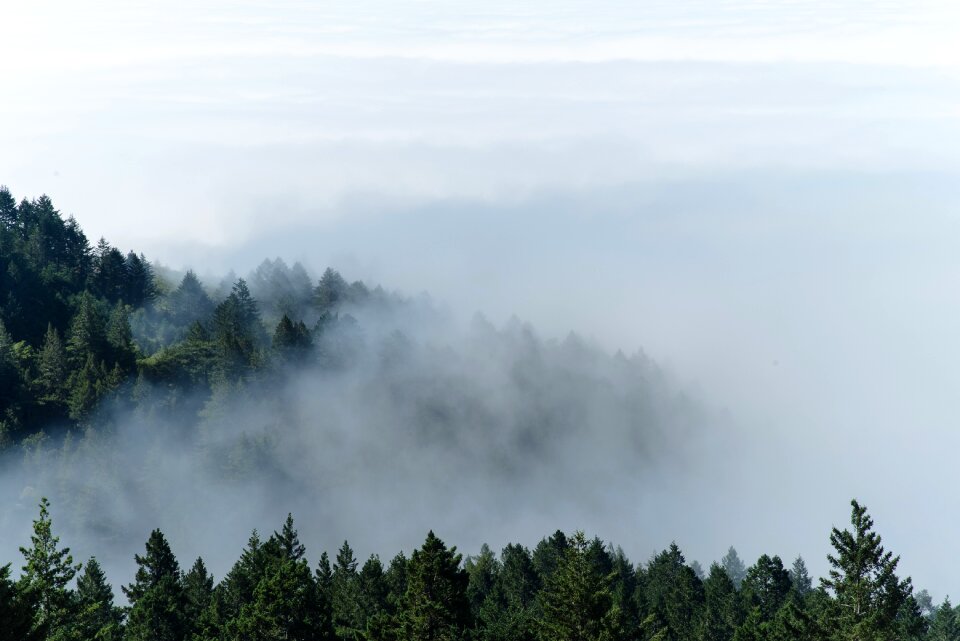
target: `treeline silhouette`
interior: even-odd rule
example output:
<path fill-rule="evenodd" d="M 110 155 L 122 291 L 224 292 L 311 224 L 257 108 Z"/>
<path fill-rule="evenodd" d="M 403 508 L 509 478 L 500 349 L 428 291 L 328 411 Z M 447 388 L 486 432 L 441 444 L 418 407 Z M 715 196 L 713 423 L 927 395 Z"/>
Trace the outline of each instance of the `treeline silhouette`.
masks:
<path fill-rule="evenodd" d="M 497 556 L 486 546 L 466 559 L 430 532 L 422 545 L 408 556 L 401 552 L 385 564 L 375 555 L 360 564 L 347 541 L 331 560 L 326 551 L 311 565 L 290 515 L 279 530 L 264 539 L 254 531 L 236 563 L 220 581 L 215 581 L 200 557 L 186 570 L 181 567 L 162 532 L 154 529 L 137 561 L 136 575 L 121 588 L 128 605 L 117 605 L 112 588 L 95 558 L 78 564 L 53 532 L 48 500 L 42 499 L 29 544 L 20 549 L 25 560 L 19 579 L 12 579 L 10 564 L 0 568 L 0 640 L 27 641 L 52 639 L 158 641 L 254 640 L 381 641 L 632 641 L 673 640 L 677 641 L 954 640 L 960 633 L 956 612 L 948 601 L 925 613 L 908 579 L 897 576 L 898 557 L 885 550 L 865 508 L 853 500 L 850 528 L 831 532 L 830 574 L 815 586 L 801 557 L 787 570 L 779 557 L 764 555 L 746 568 L 733 548 L 703 576 L 697 564 L 688 564 L 675 543 L 643 564 L 633 564 L 621 550 L 578 532 L 568 536 L 558 530 L 531 549 L 510 543 Z"/>

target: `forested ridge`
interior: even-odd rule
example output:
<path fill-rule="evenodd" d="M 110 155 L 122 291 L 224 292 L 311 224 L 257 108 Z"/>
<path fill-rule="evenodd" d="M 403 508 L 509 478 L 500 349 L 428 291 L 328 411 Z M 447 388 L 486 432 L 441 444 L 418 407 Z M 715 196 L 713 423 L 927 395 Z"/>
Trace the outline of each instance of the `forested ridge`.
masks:
<path fill-rule="evenodd" d="M 0 641 L 27 641 L 52 639 L 158 641 L 254 640 L 381 641 L 593 641 L 836 641 L 953 640 L 960 638 L 958 613 L 947 599 L 936 609 L 924 593 L 914 596 L 910 579 L 898 576 L 899 557 L 885 550 L 865 507 L 853 500 L 850 528 L 832 530 L 829 575 L 815 584 L 800 556 L 787 568 L 779 556 L 763 555 L 747 568 L 734 548 L 705 572 L 695 563 L 688 563 L 675 543 L 640 565 L 632 563 L 620 549 L 579 532 L 568 535 L 560 531 L 542 539 L 533 549 L 510 543 L 497 555 L 485 545 L 475 556 L 464 557 L 430 531 L 421 547 L 408 555 L 400 552 L 386 564 L 374 554 L 361 564 L 346 540 L 332 558 L 324 551 L 315 562 L 309 561 L 291 516 L 267 538 L 254 531 L 235 564 L 219 582 L 209 573 L 202 558 L 182 567 L 161 530 L 155 529 L 136 558 L 137 572 L 121 589 L 127 605 L 121 605 L 96 558 L 78 564 L 54 532 L 47 499 L 42 499 L 30 541 L 22 548 L 23 562 L 21 577 L 13 579 L 10 563 L 0 568 Z"/>
<path fill-rule="evenodd" d="M 551 534 L 530 550 L 518 543 L 464 557 L 431 533 L 418 550 L 359 562 L 349 544 L 308 561 L 291 517 L 267 537 L 254 532 L 229 572 L 215 580 L 202 560 L 181 566 L 162 531 L 154 529 L 126 584 L 106 575 L 110 558 L 162 523 L 173 523 L 175 541 L 201 537 L 212 555 L 222 555 L 205 524 L 250 520 L 279 504 L 315 522 L 361 523 L 380 512 L 399 530 L 411 521 L 435 523 L 469 500 L 471 514 L 504 519 L 562 500 L 598 505 L 623 498 L 656 464 L 681 464 L 677 445 L 698 428 L 700 412 L 643 354 L 608 354 L 573 335 L 562 341 L 543 340 L 518 320 L 498 329 L 478 316 L 466 331 L 454 330 L 430 304 L 345 279 L 332 268 L 315 279 L 302 265 L 268 259 L 246 277 L 204 282 L 193 272 L 176 273 L 151 263 L 144 255 L 89 241 L 75 220 L 61 216 L 47 196 L 18 203 L 4 187 L 0 194 L 0 541 L 7 546 L 40 501 L 31 539 L 20 542 L 23 561 L 0 566 L 0 641 L 127 639 L 141 641 L 272 640 L 677 641 L 960 639 L 960 624 L 949 601 L 936 609 L 899 574 L 897 558 L 884 551 L 865 508 L 853 503 L 852 529 L 832 531 L 831 575 L 816 585 L 799 558 L 787 567 L 779 556 L 764 555 L 748 568 L 733 550 L 706 571 L 672 545 L 645 562 L 634 563 L 617 547 L 578 532 Z M 58 541 L 61 532 L 98 557 L 80 562 Z M 46 497 L 52 497 L 59 517 L 55 529 Z"/>
<path fill-rule="evenodd" d="M 201 397 L 213 387 L 248 380 L 261 371 L 324 356 L 311 348 L 326 323 L 335 323 L 341 303 L 391 299 L 379 288 L 371 292 L 360 282 L 349 284 L 331 268 L 315 284 L 299 264 L 289 268 L 281 260 L 264 262 L 253 275 L 260 300 L 255 299 L 247 282 L 241 278 L 221 286 L 226 291 L 209 291 L 190 270 L 176 284 L 158 276 L 145 256 L 130 251 L 125 254 L 102 238 L 93 247 L 73 217 L 63 218 L 47 195 L 17 203 L 8 189 L 0 188 L 0 447 L 21 441 L 45 430 L 78 426 L 88 419 L 100 400 L 112 395 L 135 405 L 137 393 L 124 388 L 134 383 L 160 385 Z"/>

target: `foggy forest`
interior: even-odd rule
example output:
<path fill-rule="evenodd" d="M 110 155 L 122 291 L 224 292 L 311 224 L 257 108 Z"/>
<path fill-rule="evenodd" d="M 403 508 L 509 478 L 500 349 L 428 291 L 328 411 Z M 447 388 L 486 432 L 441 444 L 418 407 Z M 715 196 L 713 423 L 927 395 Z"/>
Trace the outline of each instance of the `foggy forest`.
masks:
<path fill-rule="evenodd" d="M 673 640 L 956 639 L 960 621 L 948 598 L 938 605 L 899 571 L 899 558 L 884 548 L 866 507 L 853 500 L 849 528 L 831 530 L 828 575 L 816 581 L 803 560 L 764 554 L 750 564 L 733 548 L 706 568 L 672 543 L 644 560 L 631 561 L 620 546 L 580 530 L 543 533 L 542 539 L 462 552 L 430 530 L 420 546 L 361 559 L 347 541 L 327 552 L 302 543 L 292 512 L 281 522 L 258 524 L 242 548 L 233 550 L 195 530 L 200 522 L 230 522 L 239 510 L 263 516 L 268 505 L 294 506 L 316 518 L 336 519 L 340 510 L 387 512 L 389 522 L 437 505 L 483 513 L 496 509 L 488 495 L 585 493 L 595 502 L 632 467 L 671 457 L 672 444 L 702 430 L 707 410 L 683 392 L 644 354 L 609 354 L 573 334 L 563 341 L 545 341 L 518 319 L 499 329 L 480 316 L 461 329 L 430 302 L 345 278 L 331 267 L 315 278 L 302 265 L 267 259 L 248 275 L 204 283 L 192 270 L 177 274 L 132 251 L 124 253 L 104 239 L 92 244 L 74 218 L 64 218 L 47 196 L 18 201 L 5 187 L 0 190 L 0 251 L 7 263 L 0 282 L 0 374 L 5 542 L 22 533 L 17 521 L 33 522 L 14 559 L 0 568 L 0 638 L 104 640 L 312 639 Z M 179 560 L 164 532 L 148 525 L 163 514 L 178 538 L 199 538 L 224 570 L 216 579 L 202 557 Z M 132 577 L 117 577 L 117 547 L 149 528 Z M 69 538 L 76 537 L 90 557 L 73 557 Z M 326 508 L 310 507 L 318 494 Z"/>
<path fill-rule="evenodd" d="M 952 553 L 960 527 L 960 339 L 960 5 L 954 0 L 31 0 L 0 1 L 0 641 L 960 641 L 960 568 Z"/>

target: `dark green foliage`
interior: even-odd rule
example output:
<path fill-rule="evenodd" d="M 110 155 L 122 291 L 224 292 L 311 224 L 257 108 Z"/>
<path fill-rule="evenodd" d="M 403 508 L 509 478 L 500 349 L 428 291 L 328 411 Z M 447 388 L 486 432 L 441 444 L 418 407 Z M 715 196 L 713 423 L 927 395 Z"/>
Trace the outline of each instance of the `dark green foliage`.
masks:
<path fill-rule="evenodd" d="M 569 545 L 566 535 L 561 531 L 558 530 L 548 538 L 542 539 L 533 552 L 533 564 L 541 581 L 546 581 L 554 572 L 563 558 Z"/>
<path fill-rule="evenodd" d="M 838 552 L 828 557 L 834 569 L 821 588 L 802 590 L 795 585 L 806 569 L 799 561 L 788 574 L 777 556 L 764 555 L 745 574 L 742 592 L 738 592 L 726 569 L 715 562 L 702 582 L 675 544 L 636 569 L 621 551 L 577 532 L 569 538 L 559 532 L 541 542 L 541 568 L 548 557 L 553 562 L 543 581 L 529 550 L 517 544 L 506 545 L 498 559 L 487 546 L 461 566 L 461 556 L 431 533 L 409 560 L 399 553 L 386 568 L 374 554 L 359 569 L 352 548 L 344 542 L 333 565 L 325 552 L 312 573 L 291 514 L 265 542 L 254 532 L 232 570 L 216 585 L 201 558 L 184 575 L 161 531 L 152 531 L 144 554 L 135 557 L 138 568 L 133 582 L 123 588 L 131 607 L 119 609 L 99 563 L 92 558 L 78 575 L 69 553 L 52 533 L 48 502 L 43 499 L 30 547 L 22 550 L 27 562 L 17 583 L 10 579 L 10 566 L 0 566 L 0 641 L 336 641 L 343 638 L 367 641 L 801 641 L 957 641 L 960 636 L 960 618 L 948 599 L 935 610 L 913 595 L 908 581 L 895 577 L 896 559 L 882 549 L 865 510 L 854 502 L 854 533 L 834 530 L 830 538 Z M 887 604 L 892 595 L 898 601 L 895 609 Z"/>
<path fill-rule="evenodd" d="M 91 558 L 86 564 L 77 581 L 77 613 L 74 633 L 84 640 L 111 641 L 122 639 L 122 610 L 114 605 L 114 594 L 96 558 Z"/>
<path fill-rule="evenodd" d="M 30 600 L 31 595 L 22 591 L 10 578 L 10 565 L 0 566 L 0 641 L 41 641 L 44 637 L 43 630 L 38 630 L 34 624 L 34 603 Z M 2 207 L 3 191 L 0 187 L 0 207 Z"/>
<path fill-rule="evenodd" d="M 165 538 L 160 530 L 153 530 L 146 544 L 146 553 L 142 556 L 136 554 L 135 559 L 138 566 L 134 582 L 122 588 L 131 605 L 127 621 L 126 638 L 131 641 L 182 641 L 189 627 L 186 617 L 187 606 L 181 572 L 177 561 Z"/>
<path fill-rule="evenodd" d="M 313 346 L 312 338 L 308 329 L 302 321 L 294 322 L 284 313 L 276 328 L 272 340 L 272 347 L 275 353 L 284 361 L 304 362 Z"/>
<path fill-rule="evenodd" d="M 82 565 L 74 565 L 69 548 L 59 548 L 59 538 L 52 534 L 52 522 L 49 512 L 49 500 L 41 498 L 39 518 L 33 522 L 33 531 L 30 548 L 19 548 L 25 560 L 18 588 L 34 606 L 33 630 L 42 634 L 49 639 L 66 639 L 71 624 L 77 613 L 77 603 L 69 585 Z"/>
<path fill-rule="evenodd" d="M 471 625 L 470 606 L 467 596 L 468 574 L 460 567 L 461 557 L 454 547 L 449 548 L 430 531 L 421 549 L 414 551 L 406 569 L 407 585 L 399 612 L 399 622 L 397 638 L 403 641 L 460 641 Z"/>
<path fill-rule="evenodd" d="M 703 641 L 729 641 L 742 622 L 743 618 L 740 599 L 735 586 L 728 574 L 720 565 L 715 563 L 711 565 L 709 574 L 704 582 L 705 609 Z"/>
<path fill-rule="evenodd" d="M 214 580 L 207 570 L 202 558 L 198 557 L 191 569 L 183 576 L 184 614 L 189 627 L 196 631 L 200 626 L 194 622 L 199 622 L 204 613 L 211 605 L 213 597 Z"/>
<path fill-rule="evenodd" d="M 912 598 L 912 586 L 909 578 L 902 580 L 895 574 L 900 559 L 882 547 L 880 535 L 873 531 L 873 522 L 865 507 L 853 500 L 851 516 L 852 531 L 833 528 L 830 539 L 835 552 L 827 557 L 831 567 L 828 579 L 821 579 L 822 586 L 834 594 L 830 617 L 831 638 L 841 640 L 883 641 L 892 637 L 903 623 L 912 627 L 916 625 L 914 613 L 903 608 L 915 603 Z"/>
<path fill-rule="evenodd" d="M 742 591 L 745 604 L 748 609 L 758 608 L 762 622 L 770 622 L 784 603 L 792 587 L 791 579 L 788 572 L 784 569 L 781 559 L 777 556 L 771 557 L 765 554 L 760 557 L 755 565 L 748 569 L 742 585 Z"/>
<path fill-rule="evenodd" d="M 339 639 L 348 640 L 357 639 L 365 628 L 360 609 L 360 585 L 357 570 L 357 562 L 352 549 L 345 540 L 337 554 L 333 567 L 331 585 L 333 622 L 336 635 Z"/>
<path fill-rule="evenodd" d="M 214 338 L 219 350 L 221 373 L 231 378 L 240 377 L 259 363 L 259 349 L 264 342 L 264 331 L 260 318 L 259 309 L 244 280 L 240 279 L 234 284 L 231 294 L 214 310 L 213 319 Z"/>
<path fill-rule="evenodd" d="M 701 627 L 704 599 L 703 584 L 690 567 L 686 565 L 685 560 L 677 545 L 673 543 L 669 548 L 653 558 L 646 570 L 643 594 L 645 601 L 644 611 L 653 616 L 658 628 L 663 630 L 664 640 L 677 641 L 695 638 L 697 630 Z"/>
<path fill-rule="evenodd" d="M 537 638 L 541 641 L 597 641 L 608 638 L 610 623 L 608 616 L 612 602 L 610 587 L 612 576 L 601 574 L 589 557 L 589 545 L 582 532 L 577 532 L 572 538 L 557 566 L 547 579 L 538 599 L 541 612 L 536 624 Z"/>
<path fill-rule="evenodd" d="M 927 639 L 930 641 L 960 641 L 960 623 L 957 612 L 953 607 L 948 596 L 935 611 L 931 622 Z"/>

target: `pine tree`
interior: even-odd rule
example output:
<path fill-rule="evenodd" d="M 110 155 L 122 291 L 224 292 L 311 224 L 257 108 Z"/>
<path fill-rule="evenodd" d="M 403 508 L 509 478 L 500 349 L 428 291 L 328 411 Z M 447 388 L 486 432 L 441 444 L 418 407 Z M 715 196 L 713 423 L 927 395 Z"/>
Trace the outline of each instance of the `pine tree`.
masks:
<path fill-rule="evenodd" d="M 122 638 L 122 610 L 114 605 L 114 594 L 96 558 L 91 558 L 86 564 L 77 581 L 77 600 L 78 612 L 74 632 L 81 640 L 118 641 Z"/>
<path fill-rule="evenodd" d="M 500 571 L 500 564 L 487 544 L 482 544 L 480 554 L 476 557 L 468 557 L 465 563 L 465 568 L 469 577 L 467 595 L 471 605 L 471 609 L 474 617 L 478 616 L 485 601 L 492 592 Z"/>
<path fill-rule="evenodd" d="M 79 421 L 87 418 L 95 406 L 103 386 L 103 380 L 105 373 L 95 363 L 93 354 L 88 354 L 83 367 L 72 376 L 69 404 L 69 417 Z"/>
<path fill-rule="evenodd" d="M 460 566 L 462 556 L 456 553 L 456 547 L 449 548 L 431 531 L 420 549 L 414 551 L 407 565 L 407 586 L 399 613 L 398 640 L 403 641 L 460 641 L 471 626 L 470 607 L 466 592 L 469 579 L 466 573 Z"/>
<path fill-rule="evenodd" d="M 541 615 L 537 622 L 537 636 L 540 641 L 597 641 L 607 637 L 607 615 L 612 603 L 610 585 L 612 577 L 599 574 L 588 558 L 588 543 L 582 532 L 577 532 L 571 539 L 563 557 L 552 574 L 547 579 L 539 596 Z"/>
<path fill-rule="evenodd" d="M 178 286 L 169 296 L 166 301 L 168 312 L 172 322 L 181 327 L 185 327 L 195 321 L 207 321 L 214 309 L 214 305 L 193 270 L 188 270 Z"/>
<path fill-rule="evenodd" d="M 334 311 L 340 304 L 346 301 L 348 294 L 349 286 L 339 273 L 331 268 L 327 268 L 314 291 L 314 302 L 321 314 Z"/>
<path fill-rule="evenodd" d="M 737 590 L 739 590 L 746 574 L 746 566 L 740 558 L 735 548 L 732 545 L 728 550 L 727 554 L 721 559 L 721 565 L 733 582 Z"/>
<path fill-rule="evenodd" d="M 894 637 L 898 624 L 898 615 L 913 593 L 910 578 L 900 580 L 895 573 L 900 559 L 882 547 L 880 536 L 873 531 L 874 521 L 855 499 L 852 505 L 851 522 L 854 531 L 833 528 L 830 539 L 835 552 L 827 556 L 830 565 L 829 578 L 821 580 L 821 585 L 835 596 L 830 624 L 833 639 L 845 641 L 882 641 Z"/>
<path fill-rule="evenodd" d="M 208 572 L 202 558 L 198 557 L 192 567 L 183 577 L 184 609 L 185 620 L 192 631 L 197 631 L 197 624 L 212 602 L 214 583 L 213 578 Z"/>
<path fill-rule="evenodd" d="M 805 562 L 801 556 L 798 556 L 793 563 L 790 575 L 792 586 L 796 594 L 802 599 L 806 597 L 812 590 L 812 580 L 807 569 Z"/>
<path fill-rule="evenodd" d="M 936 609 L 931 622 L 927 640 L 930 641 L 960 641 L 960 621 L 958 621 L 957 611 L 953 607 L 950 602 L 949 597 L 946 597 L 940 606 Z"/>
<path fill-rule="evenodd" d="M 45 639 L 44 630 L 38 630 L 34 624 L 35 618 L 33 610 L 34 604 L 27 594 L 23 593 L 10 578 L 10 565 L 0 566 L 0 641 L 41 641 Z"/>
<path fill-rule="evenodd" d="M 146 544 L 146 555 L 134 555 L 138 567 L 134 582 L 122 588 L 131 605 L 127 622 L 126 639 L 130 641 L 183 641 L 187 630 L 185 616 L 186 602 L 179 565 L 160 529 L 154 529 Z"/>
<path fill-rule="evenodd" d="M 702 641 L 729 641 L 742 620 L 740 600 L 733 582 L 725 570 L 716 563 L 712 563 L 709 574 L 704 582 L 705 606 L 705 613 L 704 632 L 702 636 Z"/>
<path fill-rule="evenodd" d="M 748 608 L 759 608 L 762 621 L 767 622 L 772 621 L 777 612 L 785 602 L 792 587 L 792 583 L 789 574 L 784 568 L 779 556 L 771 557 L 765 554 L 760 557 L 755 565 L 748 569 L 742 585 L 743 598 Z"/>
<path fill-rule="evenodd" d="M 91 294 L 84 292 L 78 299 L 76 312 L 72 320 L 66 351 L 76 366 L 82 366 L 89 356 L 99 359 L 103 356 L 105 343 L 104 328 L 105 324 L 97 303 Z"/>
<path fill-rule="evenodd" d="M 52 324 L 48 324 L 45 338 L 38 360 L 38 372 L 37 383 L 40 388 L 40 397 L 45 403 L 63 404 L 66 400 L 66 387 L 68 368 L 66 354 L 59 334 Z"/>
<path fill-rule="evenodd" d="M 702 625 L 701 619 L 704 600 L 703 585 L 688 565 L 676 544 L 672 544 L 668 549 L 655 556 L 646 569 L 644 591 L 646 611 L 654 616 L 657 623 L 656 628 L 666 630 L 664 638 L 669 641 L 677 641 L 695 638 L 696 632 Z"/>
<path fill-rule="evenodd" d="M 359 606 L 360 589 L 357 571 L 357 563 L 353 551 L 348 542 L 344 541 L 337 555 L 333 566 L 331 587 L 332 593 L 332 607 L 334 628 L 338 638 L 344 640 L 356 639 L 363 631 Z"/>
<path fill-rule="evenodd" d="M 52 534 L 52 522 L 49 512 L 49 502 L 44 496 L 39 503 L 40 511 L 39 518 L 33 522 L 33 531 L 30 548 L 19 548 L 25 559 L 19 589 L 35 604 L 33 630 L 41 633 L 48 639 L 65 639 L 76 610 L 75 596 L 68 586 L 80 568 L 80 564 L 74 565 L 69 548 L 59 549 L 59 538 Z"/>
<path fill-rule="evenodd" d="M 128 372 L 133 370 L 136 358 L 136 351 L 129 322 L 129 311 L 122 301 L 118 301 L 111 312 L 107 325 L 105 338 L 110 351 L 110 361 L 119 365 L 123 372 Z"/>

